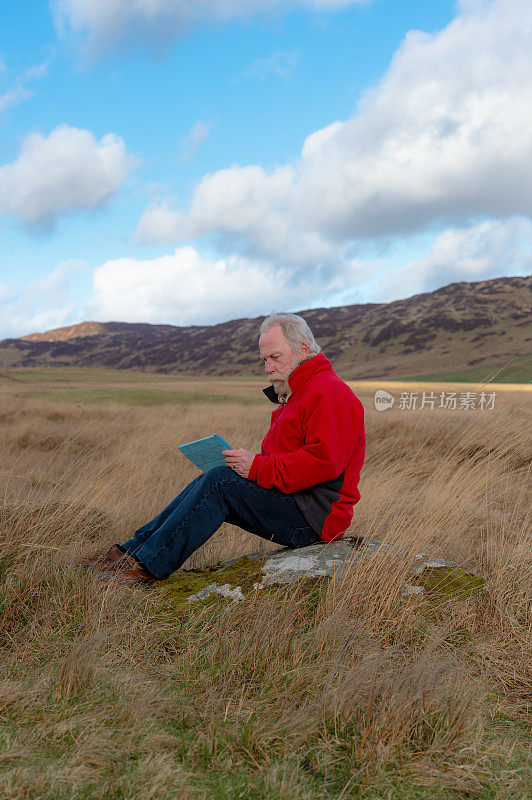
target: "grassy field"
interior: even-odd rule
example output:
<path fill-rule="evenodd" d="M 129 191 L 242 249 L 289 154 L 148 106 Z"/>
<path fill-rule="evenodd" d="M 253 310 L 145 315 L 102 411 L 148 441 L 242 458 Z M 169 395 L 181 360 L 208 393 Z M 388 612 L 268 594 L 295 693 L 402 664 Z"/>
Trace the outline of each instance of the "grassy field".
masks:
<path fill-rule="evenodd" d="M 0 561 L 0 797 L 9 800 L 118 800 L 317 799 L 464 798 L 524 800 L 529 794 L 531 667 L 530 448 L 530 393 L 527 386 L 364 382 L 352 384 L 365 406 L 368 449 L 350 533 L 383 539 L 404 549 L 404 557 L 358 562 L 340 579 L 313 589 L 303 582 L 270 593 L 254 592 L 236 606 L 225 600 L 184 607 L 176 603 L 172 578 L 148 590 L 104 587 L 74 564 L 75 558 L 122 540 L 153 515 L 197 474 L 177 450 L 178 444 L 216 431 L 236 446 L 256 450 L 268 425 L 271 406 L 261 395 L 262 380 L 216 380 L 95 370 L 11 371 L 0 373 L 1 522 Z M 486 591 L 466 598 L 401 597 L 406 563 L 419 550 L 447 557 L 488 582 Z M 275 545 L 226 525 L 184 566 L 196 569 L 246 553 L 275 549 Z M 400 392 L 497 392 L 493 409 L 400 408 Z M 397 399 L 391 411 L 377 412 L 372 402 L 376 388 L 385 388 Z"/>
<path fill-rule="evenodd" d="M 521 384 L 530 383 L 532 374 L 532 356 L 521 356 L 513 359 L 502 365 L 486 365 L 474 367 L 462 371 L 419 375 L 405 378 L 402 380 L 418 382 L 436 381 L 457 382 L 471 382 L 510 383 Z"/>

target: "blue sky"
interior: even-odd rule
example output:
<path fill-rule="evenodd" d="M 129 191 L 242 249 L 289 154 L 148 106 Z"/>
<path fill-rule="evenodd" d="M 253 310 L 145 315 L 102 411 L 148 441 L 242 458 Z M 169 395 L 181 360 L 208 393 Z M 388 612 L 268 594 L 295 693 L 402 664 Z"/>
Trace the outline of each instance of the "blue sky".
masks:
<path fill-rule="evenodd" d="M 54 0 L 2 4 L 0 24 L 0 336 L 15 336 L 90 319 L 202 324 L 286 309 L 393 300 L 458 281 L 530 273 L 532 242 L 532 9 L 527 0 L 401 0 L 278 0 L 206 0 L 193 6 L 184 0 Z"/>

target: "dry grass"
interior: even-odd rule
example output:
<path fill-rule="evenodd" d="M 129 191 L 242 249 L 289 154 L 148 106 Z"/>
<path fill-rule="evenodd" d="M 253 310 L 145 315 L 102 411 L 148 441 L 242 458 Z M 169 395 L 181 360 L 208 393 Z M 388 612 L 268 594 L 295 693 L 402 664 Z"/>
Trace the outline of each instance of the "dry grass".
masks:
<path fill-rule="evenodd" d="M 176 451 L 176 445 L 213 431 L 234 444 L 256 449 L 268 423 L 269 405 L 239 402 L 249 395 L 249 382 L 235 402 L 144 406 L 80 405 L 4 395 L 0 417 L 1 477 L 0 690 L 0 796 L 9 800 L 28 798 L 309 798 L 525 798 L 530 698 L 531 591 L 529 454 L 526 437 L 530 420 L 526 392 L 499 393 L 496 411 L 373 411 L 370 391 L 358 388 L 367 412 L 368 453 L 351 533 L 385 539 L 401 549 L 399 556 L 365 559 L 328 585 L 298 583 L 269 594 L 256 591 L 236 606 L 224 601 L 176 611 L 169 581 L 150 591 L 103 588 L 72 564 L 75 556 L 122 540 L 169 501 L 196 473 Z M 489 581 L 486 593 L 461 600 L 402 599 L 401 587 L 414 553 L 421 551 L 447 556 Z M 274 545 L 225 525 L 186 565 L 196 567 Z"/>

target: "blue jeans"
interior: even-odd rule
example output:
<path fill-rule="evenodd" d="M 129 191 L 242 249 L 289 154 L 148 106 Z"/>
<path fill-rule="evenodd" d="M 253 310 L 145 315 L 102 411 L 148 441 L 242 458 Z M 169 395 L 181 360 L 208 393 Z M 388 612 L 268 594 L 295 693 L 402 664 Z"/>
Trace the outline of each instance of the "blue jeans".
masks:
<path fill-rule="evenodd" d="M 189 556 L 210 538 L 224 521 L 279 544 L 293 548 L 303 547 L 323 541 L 318 534 L 311 529 L 292 496 L 275 489 L 266 489 L 247 479 L 243 478 L 226 465 L 212 469 L 195 479 L 157 516 L 150 522 L 138 529 L 131 538 L 122 545 L 128 553 L 132 554 L 158 579 L 166 578 L 179 568 Z"/>

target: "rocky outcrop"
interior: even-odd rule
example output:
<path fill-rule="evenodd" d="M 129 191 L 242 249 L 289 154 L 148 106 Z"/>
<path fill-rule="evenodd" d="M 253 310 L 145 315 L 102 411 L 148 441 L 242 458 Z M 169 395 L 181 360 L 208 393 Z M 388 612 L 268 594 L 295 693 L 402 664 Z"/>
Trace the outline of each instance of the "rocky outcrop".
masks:
<path fill-rule="evenodd" d="M 319 544 L 297 549 L 283 548 L 273 552 L 250 555 L 203 570 L 184 570 L 176 573 L 168 584 L 168 589 L 180 602 L 193 603 L 206 600 L 217 595 L 238 603 L 249 591 L 265 589 L 272 586 L 316 579 L 328 580 L 338 578 L 352 564 L 371 555 L 402 558 L 407 554 L 402 550 L 375 539 L 364 539 L 356 537 L 345 537 L 337 542 Z M 426 553 L 417 553 L 410 557 L 408 569 L 409 578 L 403 583 L 402 592 L 403 596 L 422 595 L 426 593 L 462 597 L 481 590 L 485 584 L 484 580 L 465 571 L 458 566 L 440 557 L 436 558 Z"/>

